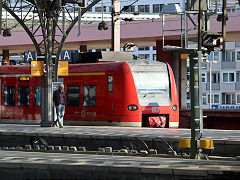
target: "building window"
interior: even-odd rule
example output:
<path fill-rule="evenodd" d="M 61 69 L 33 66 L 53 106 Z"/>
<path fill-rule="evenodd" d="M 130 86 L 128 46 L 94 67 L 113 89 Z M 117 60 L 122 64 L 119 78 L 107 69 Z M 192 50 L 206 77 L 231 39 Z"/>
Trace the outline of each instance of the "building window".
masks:
<path fill-rule="evenodd" d="M 157 58 L 156 54 L 153 54 L 153 60 L 156 61 L 157 59 Z"/>
<path fill-rule="evenodd" d="M 13 86 L 5 86 L 4 89 L 4 105 L 7 106 L 15 106 L 15 87 Z"/>
<path fill-rule="evenodd" d="M 80 98 L 80 87 L 75 85 L 71 85 L 73 86 L 68 86 L 67 89 L 67 105 L 70 106 L 79 106 Z"/>
<path fill-rule="evenodd" d="M 237 72 L 236 75 L 236 82 L 240 82 L 240 72 Z"/>
<path fill-rule="evenodd" d="M 240 41 L 236 41 L 235 44 L 236 47 L 240 47 Z"/>
<path fill-rule="evenodd" d="M 40 106 L 41 104 L 41 87 L 39 86 L 35 86 L 34 89 L 34 105 L 36 106 Z"/>
<path fill-rule="evenodd" d="M 218 72 L 213 72 L 212 75 L 212 83 L 220 83 L 220 73 Z M 210 82 L 210 75 L 211 74 L 207 73 L 207 82 Z"/>
<path fill-rule="evenodd" d="M 220 52 L 214 52 L 214 59 L 215 61 L 219 61 L 220 56 Z"/>
<path fill-rule="evenodd" d="M 240 51 L 235 52 L 237 53 L 237 60 L 240 60 Z"/>
<path fill-rule="evenodd" d="M 240 104 L 240 94 L 237 94 L 237 104 Z"/>
<path fill-rule="evenodd" d="M 110 75 L 108 77 L 108 92 L 113 92 L 113 77 L 114 76 Z"/>
<path fill-rule="evenodd" d="M 138 50 L 141 51 L 149 51 L 150 47 L 148 46 L 144 46 L 146 47 L 138 47 Z"/>
<path fill-rule="evenodd" d="M 222 104 L 236 104 L 236 98 L 234 93 L 222 93 Z"/>
<path fill-rule="evenodd" d="M 133 4 L 132 6 L 128 6 L 128 9 L 124 11 L 127 12 L 135 12 L 135 6 Z"/>
<path fill-rule="evenodd" d="M 212 60 L 216 61 L 219 61 L 220 57 L 220 52 L 216 51 L 215 52 L 211 52 L 209 56 L 206 58 L 210 61 L 214 61 Z"/>
<path fill-rule="evenodd" d="M 95 7 L 95 12 L 102 12 L 102 7 Z M 103 7 L 103 12 L 106 12 L 106 6 Z"/>
<path fill-rule="evenodd" d="M 18 105 L 21 106 L 29 106 L 29 87 L 27 86 L 19 86 L 18 91 Z"/>
<path fill-rule="evenodd" d="M 211 52 L 209 56 L 206 58 L 210 61 L 214 60 L 213 59 L 213 55 L 214 57 L 213 52 Z"/>
<path fill-rule="evenodd" d="M 141 12 L 145 12 L 145 10 L 144 5 L 139 5 L 138 7 L 138 11 Z"/>
<path fill-rule="evenodd" d="M 211 96 L 211 100 L 212 104 L 219 104 L 220 103 L 220 99 L 219 94 L 212 94 Z M 210 96 L 208 93 L 208 105 L 210 102 Z"/>
<path fill-rule="evenodd" d="M 156 46 L 153 46 L 153 50 L 156 50 Z"/>
<path fill-rule="evenodd" d="M 138 8 L 139 13 L 140 12 L 144 12 L 149 13 L 149 5 L 139 5 Z"/>
<path fill-rule="evenodd" d="M 92 12 L 92 8 L 90 8 L 89 7 L 88 12 Z"/>
<path fill-rule="evenodd" d="M 160 4 L 153 4 L 153 13 L 160 13 Z"/>
<path fill-rule="evenodd" d="M 229 12 L 235 12 L 235 7 L 227 7 L 226 11 Z"/>
<path fill-rule="evenodd" d="M 94 85 L 87 85 L 83 86 L 83 106 L 86 107 L 92 107 L 96 106 L 96 86 Z"/>
<path fill-rule="evenodd" d="M 207 104 L 206 97 L 206 93 L 203 93 L 202 95 L 202 99 L 203 105 L 206 105 Z"/>
<path fill-rule="evenodd" d="M 202 73 L 202 82 L 205 83 L 206 81 L 206 74 L 204 73 Z"/>
<path fill-rule="evenodd" d="M 160 11 L 161 11 L 164 5 L 165 4 L 160 4 Z"/>
<path fill-rule="evenodd" d="M 228 51 L 230 52 L 226 52 L 225 57 L 225 62 L 235 62 L 235 52 L 232 52 Z"/>
<path fill-rule="evenodd" d="M 219 94 L 213 94 L 212 98 L 213 96 L 213 101 L 211 101 L 215 104 L 219 104 L 220 103 L 220 99 Z"/>
<path fill-rule="evenodd" d="M 212 83 L 220 83 L 220 73 L 212 73 Z"/>
<path fill-rule="evenodd" d="M 150 55 L 148 54 L 140 54 L 138 55 L 140 59 L 146 59 L 150 60 Z"/>
<path fill-rule="evenodd" d="M 223 73 L 223 82 L 235 82 L 235 80 L 234 73 Z"/>
<path fill-rule="evenodd" d="M 144 59 L 144 54 L 140 54 L 138 55 L 140 59 Z"/>
<path fill-rule="evenodd" d="M 145 54 L 145 59 L 151 60 L 150 59 L 150 55 L 149 54 Z"/>

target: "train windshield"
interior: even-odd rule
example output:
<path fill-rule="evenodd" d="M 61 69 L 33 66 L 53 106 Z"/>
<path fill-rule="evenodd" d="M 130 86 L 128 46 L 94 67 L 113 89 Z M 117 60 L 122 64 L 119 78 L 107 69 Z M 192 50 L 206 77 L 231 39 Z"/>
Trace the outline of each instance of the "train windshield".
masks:
<path fill-rule="evenodd" d="M 167 68 L 166 71 L 132 71 L 136 87 L 140 105 L 145 106 L 167 106 L 171 104 L 170 91 L 169 84 L 169 78 Z"/>

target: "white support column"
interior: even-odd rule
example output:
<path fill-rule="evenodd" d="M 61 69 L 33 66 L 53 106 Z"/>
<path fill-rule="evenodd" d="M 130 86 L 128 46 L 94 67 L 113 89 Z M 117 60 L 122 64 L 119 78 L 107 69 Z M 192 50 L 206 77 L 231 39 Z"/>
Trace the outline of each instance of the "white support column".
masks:
<path fill-rule="evenodd" d="M 112 0 L 112 8 L 113 6 L 112 11 L 112 51 L 120 51 L 120 0 Z"/>

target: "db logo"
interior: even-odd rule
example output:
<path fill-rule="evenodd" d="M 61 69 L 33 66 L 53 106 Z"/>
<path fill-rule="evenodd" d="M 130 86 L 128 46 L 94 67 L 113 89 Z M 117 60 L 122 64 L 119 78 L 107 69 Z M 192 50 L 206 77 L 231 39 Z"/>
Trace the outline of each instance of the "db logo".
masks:
<path fill-rule="evenodd" d="M 159 113 L 159 107 L 152 107 L 152 113 Z"/>

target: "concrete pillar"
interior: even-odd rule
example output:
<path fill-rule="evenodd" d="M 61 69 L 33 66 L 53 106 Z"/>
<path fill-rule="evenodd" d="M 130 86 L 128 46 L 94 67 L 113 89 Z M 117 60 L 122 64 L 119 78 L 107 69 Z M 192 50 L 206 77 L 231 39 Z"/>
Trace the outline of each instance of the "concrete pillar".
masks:
<path fill-rule="evenodd" d="M 163 51 L 162 46 L 162 40 L 157 40 L 156 43 L 156 47 L 157 53 L 156 51 L 157 57 L 157 61 L 165 62 L 169 64 L 172 67 L 175 78 L 176 84 L 178 91 L 179 97 L 179 101 L 181 101 L 181 69 L 180 56 L 179 52 L 173 51 Z M 166 45 L 179 46 L 181 45 L 181 41 L 179 40 L 169 40 L 165 41 L 165 43 Z"/>
<path fill-rule="evenodd" d="M 180 86 L 181 82 L 180 80 L 181 78 L 181 68 L 180 70 L 181 66 L 179 57 L 179 55 L 180 57 L 179 52 L 176 52 L 172 51 L 171 56 L 172 61 L 171 62 L 171 67 L 172 67 L 175 78 L 177 90 L 178 90 L 179 100 L 180 103 L 181 99 L 181 94 L 180 90 L 181 88 L 181 84 Z"/>
<path fill-rule="evenodd" d="M 112 12 L 112 51 L 120 51 L 120 0 L 112 0 L 112 7 L 113 5 Z"/>

